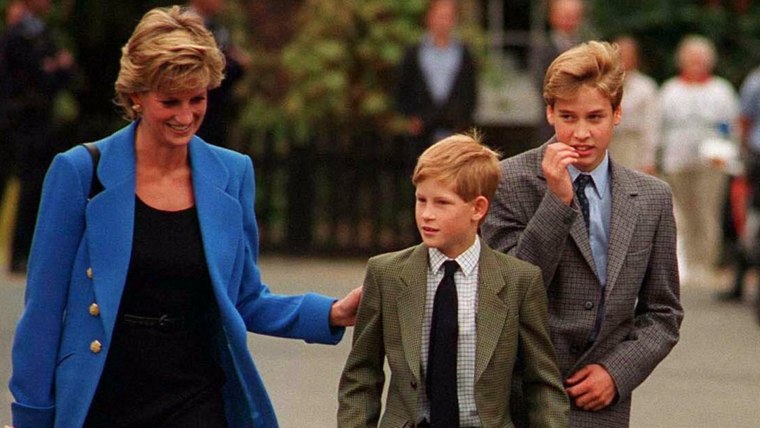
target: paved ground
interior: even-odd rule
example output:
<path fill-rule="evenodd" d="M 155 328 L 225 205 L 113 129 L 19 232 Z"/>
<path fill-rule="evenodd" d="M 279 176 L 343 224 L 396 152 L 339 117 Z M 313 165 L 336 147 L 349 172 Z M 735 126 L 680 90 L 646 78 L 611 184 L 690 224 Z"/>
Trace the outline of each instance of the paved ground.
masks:
<path fill-rule="evenodd" d="M 632 426 L 644 428 L 723 428 L 757 428 L 760 424 L 760 331 L 748 304 L 729 305 L 716 303 L 711 299 L 715 288 L 684 285 L 683 300 L 686 312 L 681 341 L 673 352 L 635 393 Z M 249 346 L 270 392 L 283 428 L 322 427 L 335 427 L 337 382 L 350 345 L 350 336 L 337 346 L 308 345 L 298 341 L 270 338 L 250 335 Z M 264 278 L 277 292 L 294 293 L 312 290 L 334 295 L 342 295 L 363 281 L 364 260 L 324 260 L 265 257 L 261 262 Z M 0 380 L 5 384 L 9 374 L 12 332 L 22 304 L 23 280 L 0 273 Z M 10 396 L 3 384 L 0 388 L 0 424 L 10 420 L 9 409 Z"/>

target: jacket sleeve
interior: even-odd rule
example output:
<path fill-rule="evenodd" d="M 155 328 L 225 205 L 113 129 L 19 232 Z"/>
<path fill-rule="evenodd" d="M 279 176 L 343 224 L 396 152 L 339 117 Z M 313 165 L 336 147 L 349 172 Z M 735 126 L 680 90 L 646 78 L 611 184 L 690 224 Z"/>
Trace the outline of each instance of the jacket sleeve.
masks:
<path fill-rule="evenodd" d="M 608 371 L 615 381 L 620 397 L 629 397 L 633 390 L 647 378 L 658 364 L 666 357 L 679 340 L 679 331 L 683 316 L 683 309 L 680 302 L 680 289 L 676 254 L 676 228 L 671 197 L 669 192 L 662 198 L 660 222 L 656 232 L 650 257 L 648 271 L 641 286 L 635 311 L 634 326 L 627 339 L 620 343 L 599 361 Z"/>
<path fill-rule="evenodd" d="M 341 376 L 339 386 L 338 428 L 356 428 L 377 427 L 381 410 L 381 400 L 385 379 L 384 367 L 385 351 L 383 342 L 382 305 L 381 293 L 373 275 L 372 261 L 370 261 L 364 283 L 363 294 L 354 331 L 352 347 Z"/>
<path fill-rule="evenodd" d="M 12 405 L 13 423 L 16 428 L 38 427 L 52 427 L 55 415 L 55 371 L 71 272 L 84 229 L 84 212 L 86 201 L 79 172 L 69 156 L 59 154 L 53 161 L 45 179 L 39 213 L 30 256 L 24 307 L 15 335 L 12 354 L 13 372 L 9 386 L 15 401 Z"/>
<path fill-rule="evenodd" d="M 547 299 L 540 276 L 537 271 L 530 283 L 520 305 L 519 357 L 523 364 L 522 386 L 524 393 L 530 425 L 538 427 L 567 427 L 569 423 L 570 404 L 564 389 L 553 345 L 550 339 L 547 310 Z"/>
<path fill-rule="evenodd" d="M 289 296 L 271 293 L 268 286 L 262 283 L 258 263 L 258 233 L 254 210 L 254 197 L 255 193 L 252 162 L 249 157 L 245 157 L 246 163 L 238 198 L 242 206 L 244 245 L 243 271 L 236 306 L 244 321 L 248 330 L 252 332 L 288 338 L 300 338 L 310 343 L 336 344 L 342 339 L 345 329 L 341 327 L 334 328 L 329 326 L 329 317 L 331 306 L 336 299 L 314 293 Z"/>

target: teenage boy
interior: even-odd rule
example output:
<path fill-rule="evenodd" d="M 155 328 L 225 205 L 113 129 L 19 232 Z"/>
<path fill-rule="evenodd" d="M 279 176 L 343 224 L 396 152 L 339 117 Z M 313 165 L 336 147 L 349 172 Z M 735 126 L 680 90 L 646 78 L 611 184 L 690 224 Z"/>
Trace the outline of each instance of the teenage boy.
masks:
<path fill-rule="evenodd" d="M 479 239 L 477 233 L 498 184 L 499 168 L 497 155 L 473 137 L 455 135 L 433 145 L 419 157 L 412 180 L 416 188 L 415 220 L 424 243 L 401 251 L 373 257 L 368 262 L 363 294 L 353 338 L 353 345 L 341 378 L 339 389 L 338 427 L 391 427 L 511 427 L 509 407 L 511 378 L 515 361 L 519 358 L 524 366 L 524 387 L 531 426 L 567 427 L 569 403 L 563 389 L 548 331 L 545 294 L 540 272 L 535 266 L 492 250 Z M 384 363 L 386 356 L 391 373 L 384 414 L 381 419 L 381 398 L 385 381 Z"/>
<path fill-rule="evenodd" d="M 621 166 L 608 157 L 607 150 L 614 128 L 621 120 L 621 104 L 624 74 L 616 47 L 608 43 L 588 42 L 563 53 L 549 66 L 543 89 L 548 122 L 554 126 L 556 135 L 542 146 L 501 162 L 502 176 L 493 207 L 483 226 L 483 238 L 494 248 L 535 264 L 541 268 L 548 298 L 551 335 L 572 407 L 570 417 L 572 427 L 628 427 L 632 390 L 641 384 L 678 341 L 683 312 L 679 298 L 679 281 L 676 257 L 676 233 L 670 188 L 660 180 Z"/>

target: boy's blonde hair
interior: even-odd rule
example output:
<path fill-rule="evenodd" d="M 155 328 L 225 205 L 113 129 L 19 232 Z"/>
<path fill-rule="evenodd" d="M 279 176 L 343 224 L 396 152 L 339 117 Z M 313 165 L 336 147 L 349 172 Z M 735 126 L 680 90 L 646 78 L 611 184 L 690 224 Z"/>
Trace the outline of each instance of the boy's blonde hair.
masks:
<path fill-rule="evenodd" d="M 482 195 L 490 202 L 493 198 L 497 188 L 500 177 L 499 154 L 481 143 L 481 139 L 477 132 L 470 134 L 457 134 L 442 140 L 432 145 L 422 153 L 418 160 L 411 180 L 415 186 L 422 181 L 431 178 L 453 185 L 454 192 L 465 201 L 469 202 Z"/>
<path fill-rule="evenodd" d="M 547 71 L 544 80 L 543 97 L 547 106 L 553 107 L 557 99 L 568 100 L 574 98 L 581 87 L 586 86 L 598 89 L 603 95 L 609 99 L 614 111 L 620 105 L 622 98 L 625 73 L 621 63 L 617 45 L 606 42 L 591 41 L 574 47 L 563 53 L 552 62 Z"/>
<path fill-rule="evenodd" d="M 152 91 L 176 92 L 203 88 L 212 89 L 221 85 L 225 63 L 224 55 L 218 47 L 212 34 L 205 28 L 202 18 L 194 12 L 177 6 L 166 8 L 156 8 L 146 13 L 136 27 L 128 42 L 123 46 L 119 73 L 115 83 L 116 97 L 115 101 L 122 109 L 126 118 L 131 120 L 136 118 L 136 113 L 133 109 L 131 95 Z"/>

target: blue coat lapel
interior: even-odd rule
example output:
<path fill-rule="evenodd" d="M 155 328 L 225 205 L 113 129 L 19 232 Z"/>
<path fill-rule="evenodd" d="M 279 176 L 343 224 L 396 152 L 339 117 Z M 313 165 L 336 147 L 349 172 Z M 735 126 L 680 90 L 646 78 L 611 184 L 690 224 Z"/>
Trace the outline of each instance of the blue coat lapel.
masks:
<path fill-rule="evenodd" d="M 101 153 L 97 174 L 105 189 L 91 200 L 86 209 L 86 232 L 91 265 L 93 272 L 93 285 L 107 337 L 111 337 L 130 261 L 133 235 L 135 194 L 135 167 L 134 134 L 136 122 L 98 143 Z"/>
<path fill-rule="evenodd" d="M 242 228 L 242 210 L 239 202 L 228 193 L 229 172 L 224 164 L 206 143 L 195 137 L 190 144 L 190 152 L 196 208 L 198 213 L 205 253 L 211 280 L 217 290 L 224 290 L 224 284 L 229 284 L 236 258 L 236 252 L 242 236 L 244 236 Z M 241 189 L 246 192 L 250 189 Z"/>

